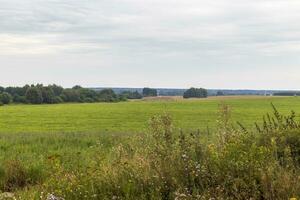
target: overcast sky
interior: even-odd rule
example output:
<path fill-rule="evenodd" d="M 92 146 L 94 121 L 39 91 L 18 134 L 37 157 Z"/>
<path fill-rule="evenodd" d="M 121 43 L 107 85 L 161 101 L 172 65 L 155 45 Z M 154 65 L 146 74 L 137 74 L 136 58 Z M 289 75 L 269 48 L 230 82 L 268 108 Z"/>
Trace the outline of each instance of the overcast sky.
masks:
<path fill-rule="evenodd" d="M 77 84 L 84 86 L 127 87 L 159 87 L 186 88 L 190 86 L 212 88 L 275 89 L 300 89 L 300 0 L 294 0 L 110 0 L 0 0 L 0 85 L 22 85 L 28 83 L 56 83 L 67 87 Z"/>

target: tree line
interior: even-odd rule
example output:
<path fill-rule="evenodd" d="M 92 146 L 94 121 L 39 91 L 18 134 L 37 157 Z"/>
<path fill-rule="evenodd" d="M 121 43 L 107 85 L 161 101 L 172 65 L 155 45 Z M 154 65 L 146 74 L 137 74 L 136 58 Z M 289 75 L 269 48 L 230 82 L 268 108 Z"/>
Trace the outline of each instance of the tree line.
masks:
<path fill-rule="evenodd" d="M 45 104 L 54 104 L 67 102 L 80 103 L 107 102 L 116 102 L 125 101 L 128 99 L 141 99 L 144 97 L 154 97 L 159 95 L 157 89 L 149 88 L 144 88 L 141 94 L 137 91 L 125 91 L 117 95 L 112 89 L 105 89 L 98 91 L 92 89 L 84 88 L 78 85 L 71 88 L 64 88 L 61 86 L 54 84 L 45 86 L 42 84 L 31 85 L 26 85 L 22 87 L 0 87 L 0 105 L 12 103 Z M 184 92 L 183 97 L 186 98 L 207 98 L 207 90 L 202 88 L 190 88 Z"/>
<path fill-rule="evenodd" d="M 202 88 L 193 88 L 193 87 L 187 90 L 183 93 L 183 98 L 207 98 L 208 94 L 208 91 L 206 89 Z M 155 89 L 148 88 L 144 88 L 143 91 L 143 96 L 145 97 L 158 96 L 158 91 Z M 219 95 L 221 95 L 220 93 Z"/>
<path fill-rule="evenodd" d="M 286 91 L 288 92 L 277 92 L 273 93 L 273 96 L 300 96 L 300 92 Z"/>
<path fill-rule="evenodd" d="M 45 104 L 54 104 L 68 102 L 86 103 L 101 102 L 116 102 L 125 101 L 128 99 L 140 99 L 144 96 L 137 92 L 126 91 L 120 94 L 116 94 L 112 89 L 104 89 L 100 91 L 97 91 L 79 86 L 78 85 L 71 88 L 64 88 L 55 84 L 45 86 L 41 84 L 35 85 L 26 85 L 22 87 L 7 87 L 5 88 L 0 86 L 0 105 L 12 103 Z"/>

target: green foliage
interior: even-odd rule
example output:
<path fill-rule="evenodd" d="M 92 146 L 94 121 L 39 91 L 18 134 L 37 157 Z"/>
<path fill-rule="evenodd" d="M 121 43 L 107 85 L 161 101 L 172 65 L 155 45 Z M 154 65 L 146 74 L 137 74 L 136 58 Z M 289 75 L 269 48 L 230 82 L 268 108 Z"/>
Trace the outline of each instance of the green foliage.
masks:
<path fill-rule="evenodd" d="M 5 92 L 1 93 L 0 94 L 0 100 L 3 104 L 7 104 L 11 103 L 12 99 L 12 97 L 9 93 Z"/>
<path fill-rule="evenodd" d="M 0 94 L 5 94 L 5 96 L 2 102 L 6 104 L 7 95 L 12 96 L 11 101 L 15 103 L 23 103 L 40 104 L 44 103 L 45 104 L 50 104 L 68 102 L 77 102 L 81 103 L 86 102 L 86 103 L 101 102 L 112 102 L 125 101 L 128 99 L 123 95 L 118 95 L 114 93 L 111 89 L 106 89 L 102 91 L 98 92 L 91 89 L 83 88 L 80 86 L 75 86 L 71 89 L 64 89 L 63 87 L 53 84 L 54 85 L 43 86 L 41 83 L 36 85 L 26 85 L 23 87 L 12 87 L 2 88 L 2 92 Z M 136 95 L 135 93 L 132 95 Z M 0 89 L 1 92 L 1 86 Z"/>
<path fill-rule="evenodd" d="M 126 91 L 122 93 L 122 97 L 123 96 L 128 99 L 141 99 L 144 97 L 137 91 L 134 92 Z"/>
<path fill-rule="evenodd" d="M 28 106 L 26 105 L 13 105 L 1 107 L 0 112 L 0 132 L 13 134 L 16 133 L 49 133 L 53 132 L 58 133 L 62 132 L 67 133 L 81 132 L 130 133 L 143 132 L 147 127 L 145 122 L 153 115 L 167 110 L 172 116 L 177 127 L 181 127 L 185 131 L 201 129 L 206 131 L 208 127 L 211 136 L 214 133 L 217 126 L 216 120 L 218 119 L 217 111 L 221 98 L 209 98 L 199 100 L 195 99 L 186 100 L 182 99 L 168 100 L 143 100 L 112 103 L 94 103 L 90 104 L 70 103 L 57 104 L 49 106 L 45 105 Z M 292 107 L 298 114 L 300 111 L 300 102 L 298 98 L 290 97 L 291 98 L 263 97 L 235 97 L 229 98 L 225 97 L 221 99 L 226 104 L 231 106 L 231 122 L 233 123 L 237 121 L 241 122 L 245 128 L 255 128 L 254 123 L 260 120 L 264 114 L 270 111 L 270 103 L 273 102 L 280 111 L 285 115 L 289 113 Z M 300 119 L 299 115 L 296 115 L 296 120 Z"/>
<path fill-rule="evenodd" d="M 40 87 L 34 86 L 29 88 L 28 88 L 25 95 L 28 102 L 32 104 L 42 104 L 43 102 L 43 98 L 42 93 Z"/>
<path fill-rule="evenodd" d="M 147 88 L 143 88 L 143 96 L 146 97 L 150 97 L 157 96 L 157 90 L 155 89 Z"/>
<path fill-rule="evenodd" d="M 184 92 L 183 97 L 186 98 L 206 98 L 208 94 L 207 95 L 207 90 L 202 88 L 192 88 L 188 89 L 188 90 Z"/>
<path fill-rule="evenodd" d="M 230 139 L 221 145 L 217 142 L 205 140 L 202 134 L 198 131 L 191 134 L 179 133 L 174 129 L 170 115 L 165 114 L 153 117 L 150 121 L 150 127 L 149 134 L 142 136 L 131 137 L 129 141 L 114 145 L 109 154 L 103 155 L 98 153 L 105 151 L 102 147 L 97 145 L 93 148 L 95 152 L 93 161 L 77 167 L 73 166 L 71 170 L 64 164 L 64 160 L 57 156 L 50 157 L 50 170 L 54 172 L 38 189 L 34 187 L 31 191 L 32 196 L 38 196 L 42 194 L 53 193 L 57 196 L 72 200 L 81 199 L 199 199 L 286 199 L 299 196 L 299 187 L 297 183 L 298 172 L 280 164 L 273 152 L 274 148 L 267 145 L 259 145 L 254 141 L 258 141 L 256 135 L 237 131 L 236 129 L 235 140 Z M 223 113 L 219 119 L 219 124 L 227 124 L 227 113 Z M 83 157 L 77 154 L 75 162 L 80 161 Z M 18 195 L 22 197 L 22 192 Z"/>
<path fill-rule="evenodd" d="M 43 87 L 41 88 L 42 94 L 43 103 L 51 104 L 55 103 L 55 96 L 54 92 L 51 87 Z"/>
<path fill-rule="evenodd" d="M 72 87 L 72 89 L 77 90 L 81 89 L 83 88 L 79 85 L 76 85 Z"/>
<path fill-rule="evenodd" d="M 23 104 L 27 103 L 27 100 L 25 96 L 21 96 L 17 94 L 16 93 L 13 97 L 13 102 L 18 103 L 23 103 Z"/>
<path fill-rule="evenodd" d="M 55 104 L 62 103 L 64 102 L 62 98 L 59 96 L 55 96 L 53 100 L 54 105 Z"/>
<path fill-rule="evenodd" d="M 21 189 L 27 186 L 32 185 L 39 183 L 40 183 L 42 174 L 41 169 L 39 168 L 33 167 L 35 166 L 25 167 L 24 165 L 21 161 L 17 160 L 7 160 L 1 165 L 0 170 L 0 187 L 1 191 L 11 192 L 14 191 Z"/>
<path fill-rule="evenodd" d="M 114 102 L 118 101 L 118 96 L 114 93 L 112 89 L 103 89 L 105 90 L 101 90 L 99 93 L 99 98 L 101 102 Z"/>
<path fill-rule="evenodd" d="M 61 97 L 61 99 L 65 102 L 80 102 L 80 94 L 79 90 L 69 89 L 65 89 L 62 93 L 60 97 Z"/>
<path fill-rule="evenodd" d="M 277 123 L 268 124 L 267 129 L 261 127 L 257 130 L 242 128 L 235 128 L 230 119 L 231 109 L 225 104 L 221 104 L 217 123 L 216 138 L 211 138 L 205 132 L 197 131 L 186 132 L 178 130 L 174 125 L 172 117 L 167 113 L 155 116 L 150 119 L 148 132 L 144 134 L 132 135 L 103 136 L 87 134 L 45 135 L 32 135 L 26 139 L 18 139 L 22 144 L 30 146 L 36 140 L 34 149 L 42 151 L 37 153 L 30 150 L 26 153 L 34 153 L 43 158 L 44 168 L 48 170 L 47 176 L 39 170 L 29 170 L 20 163 L 5 165 L 4 170 L 7 178 L 0 179 L 17 189 L 17 197 L 21 199 L 33 199 L 50 193 L 68 200 L 97 199 L 160 199 L 164 200 L 181 199 L 259 199 L 265 200 L 299 198 L 300 192 L 299 178 L 300 174 L 300 167 L 298 150 L 300 146 L 300 129 L 292 116 L 284 116 L 274 109 L 274 115 L 269 117 Z M 5 142 L 0 145 L 5 151 Z M 49 147 L 49 151 L 45 150 L 44 145 Z M 290 119 L 279 122 L 282 119 Z M 28 182 L 23 180 L 34 180 Z M 15 142 L 15 138 L 10 139 Z"/>
<path fill-rule="evenodd" d="M 0 87 L 0 93 L 3 93 L 5 90 L 5 88 L 1 86 Z"/>
<path fill-rule="evenodd" d="M 60 96 L 62 93 L 64 89 L 64 88 L 55 84 L 47 86 L 52 89 L 54 93 L 55 96 Z"/>

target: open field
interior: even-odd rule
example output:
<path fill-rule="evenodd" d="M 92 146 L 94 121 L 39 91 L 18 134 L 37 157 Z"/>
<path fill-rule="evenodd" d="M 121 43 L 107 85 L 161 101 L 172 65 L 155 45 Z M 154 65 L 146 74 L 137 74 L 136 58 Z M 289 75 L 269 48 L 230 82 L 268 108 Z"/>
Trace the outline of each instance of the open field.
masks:
<path fill-rule="evenodd" d="M 196 99 L 186 100 L 178 98 L 168 98 L 116 103 L 73 104 L 41 105 L 13 105 L 0 107 L 0 133 L 60 133 L 67 132 L 86 133 L 90 132 L 95 133 L 107 132 L 112 133 L 121 133 L 142 132 L 147 127 L 149 118 L 154 115 L 166 111 L 170 113 L 175 121 L 175 125 L 184 129 L 199 129 L 214 128 L 218 110 L 218 105 L 223 102 L 231 107 L 232 111 L 232 120 L 242 122 L 246 127 L 251 127 L 255 121 L 260 120 L 264 114 L 272 111 L 270 104 L 273 103 L 282 113 L 288 113 L 291 109 L 300 114 L 300 99 L 295 97 L 254 97 L 237 96 L 233 97 L 214 97 L 206 99 L 194 100 Z"/>
<path fill-rule="evenodd" d="M 263 115 L 272 112 L 271 102 L 282 112 L 286 114 L 293 110 L 300 113 L 300 99 L 295 97 L 255 97 L 217 97 L 197 100 L 193 99 L 185 100 L 179 98 L 157 99 L 116 103 L 37 105 L 12 105 L 0 107 L 0 191 L 15 195 L 15 199 L 36 199 L 45 200 L 50 193 L 68 200 L 97 199 L 154 199 L 208 199 L 212 197 L 216 199 L 225 199 L 233 196 L 237 199 L 287 199 L 300 196 L 300 185 L 298 188 L 300 155 L 299 147 L 300 141 L 299 133 L 300 124 L 295 124 L 292 118 L 287 124 L 275 118 L 276 124 L 270 124 L 258 134 L 254 129 L 252 134 L 236 132 L 226 125 L 226 119 L 220 119 L 219 130 L 215 130 L 219 105 L 222 101 L 232 109 L 232 122 L 238 121 L 250 128 L 256 120 L 261 124 Z M 210 126 L 212 135 L 218 136 L 212 140 L 207 134 L 191 134 L 187 130 L 180 135 L 177 129 L 173 130 L 170 124 L 174 122 L 175 127 L 181 127 L 185 130 L 205 129 Z M 165 114 L 149 121 L 151 116 L 165 112 L 169 112 L 173 121 Z M 299 114 L 295 117 L 299 120 Z"/>

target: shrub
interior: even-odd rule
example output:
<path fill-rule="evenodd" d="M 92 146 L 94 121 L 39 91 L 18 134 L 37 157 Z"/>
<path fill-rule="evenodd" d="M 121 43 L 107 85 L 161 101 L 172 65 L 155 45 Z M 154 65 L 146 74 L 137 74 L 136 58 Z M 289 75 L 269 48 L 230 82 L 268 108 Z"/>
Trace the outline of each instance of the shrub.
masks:
<path fill-rule="evenodd" d="M 91 162 L 85 167 L 70 170 L 62 164 L 61 160 L 53 160 L 51 171 L 55 172 L 44 183 L 38 192 L 53 193 L 68 200 L 85 199 L 160 199 L 164 200 L 177 199 L 262 199 L 267 200 L 296 198 L 300 197 L 299 172 L 299 156 L 300 132 L 299 123 L 295 121 L 293 112 L 290 116 L 283 116 L 274 108 L 274 117 L 268 116 L 263 122 L 261 127 L 257 124 L 257 130 L 247 130 L 241 124 L 239 129 L 233 125 L 230 119 L 230 108 L 222 103 L 220 107 L 220 114 L 218 120 L 218 128 L 215 138 L 210 138 L 205 134 L 199 131 L 185 133 L 174 128 L 172 117 L 167 113 L 151 117 L 149 125 L 149 130 L 145 135 L 132 136 L 128 142 L 124 142 L 113 147 L 106 157 L 97 153 Z"/>
<path fill-rule="evenodd" d="M 3 104 L 7 104 L 11 103 L 12 99 L 12 97 L 9 93 L 5 92 L 4 92 L 0 94 L 0 100 Z"/>

